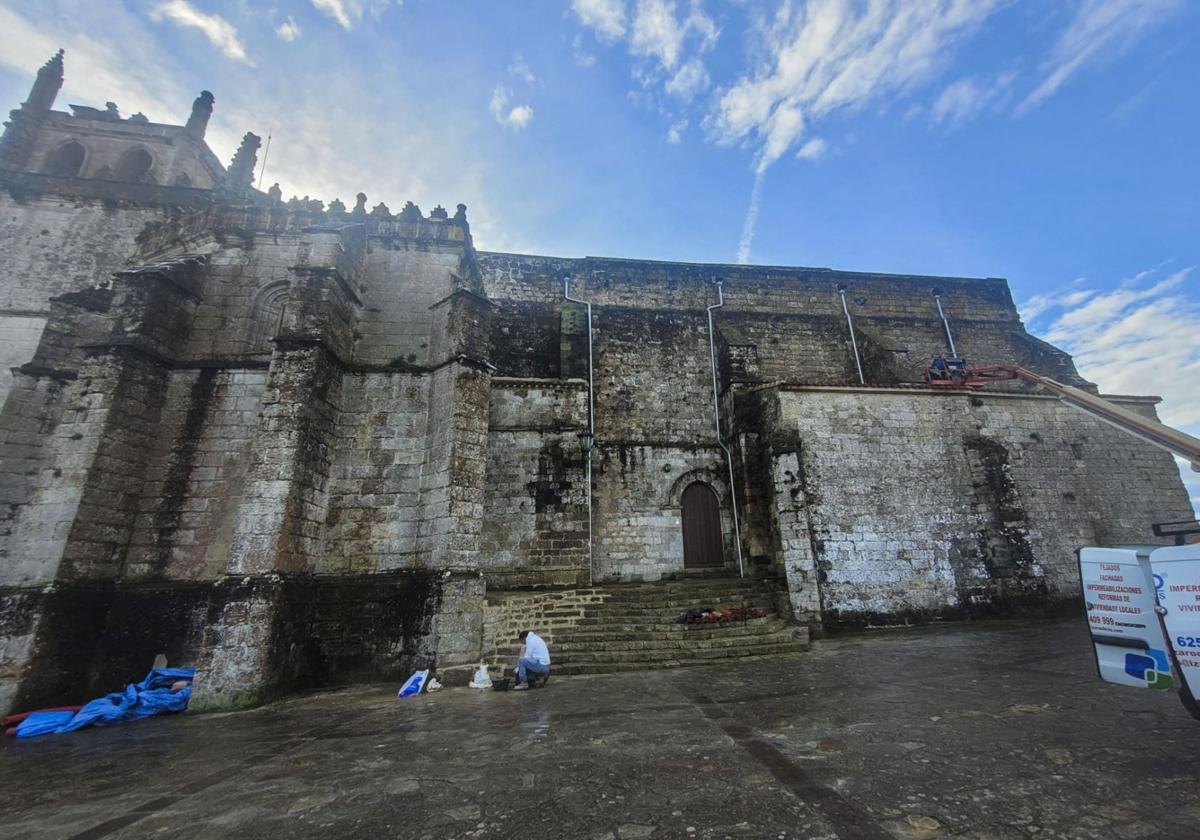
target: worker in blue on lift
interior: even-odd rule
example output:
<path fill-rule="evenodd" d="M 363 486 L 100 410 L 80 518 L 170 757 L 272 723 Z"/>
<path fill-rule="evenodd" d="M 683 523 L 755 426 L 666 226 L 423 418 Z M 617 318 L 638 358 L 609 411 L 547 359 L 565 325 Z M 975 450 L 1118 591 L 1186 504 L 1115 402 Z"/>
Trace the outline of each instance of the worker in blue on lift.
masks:
<path fill-rule="evenodd" d="M 936 356 L 933 360 L 930 369 L 930 378 L 940 380 L 948 379 L 947 367 L 945 359 L 941 356 Z"/>
<path fill-rule="evenodd" d="M 548 680 L 551 660 L 545 641 L 535 633 L 529 630 L 522 630 L 518 636 L 524 647 L 517 664 L 517 683 L 512 690 L 525 690 L 531 687 L 531 683 L 538 680 L 542 686 Z"/>

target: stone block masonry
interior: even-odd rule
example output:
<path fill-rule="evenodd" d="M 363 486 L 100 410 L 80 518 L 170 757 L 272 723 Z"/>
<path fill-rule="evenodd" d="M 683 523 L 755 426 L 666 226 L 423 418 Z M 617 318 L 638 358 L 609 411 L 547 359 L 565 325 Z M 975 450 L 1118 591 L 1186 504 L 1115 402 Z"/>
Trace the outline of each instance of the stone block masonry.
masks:
<path fill-rule="evenodd" d="M 969 394 L 909 393 L 852 389 L 814 390 L 799 388 L 779 391 L 781 435 L 795 435 L 795 450 L 776 467 L 794 503 L 781 509 L 782 549 L 789 577 L 806 577 L 816 568 L 825 622 L 878 623 L 940 615 L 983 615 L 1044 608 L 1074 601 L 1079 589 L 1074 550 L 1080 546 L 1145 542 L 1148 522 L 1192 516 L 1188 497 L 1172 473 L 1172 457 L 1052 398 L 991 393 Z M 1152 410 L 1152 404 L 1132 400 L 1128 404 Z"/>
<path fill-rule="evenodd" d="M 932 392 L 920 385 L 920 368 L 948 349 L 933 295 L 939 293 L 959 348 L 975 364 L 1014 364 L 1089 389 L 1067 354 L 1026 333 L 1003 280 L 583 257 L 579 259 L 475 252 L 465 207 L 391 210 L 360 193 L 352 206 L 257 192 L 250 185 L 259 139 L 249 133 L 226 170 L 202 142 L 215 97 L 202 93 L 186 126 L 168 126 L 82 106 L 73 115 L 51 110 L 64 68 L 62 54 L 49 61 L 0 141 L 0 706 L 58 703 L 135 678 L 157 652 L 200 668 L 195 704 L 206 709 L 264 700 L 304 685 L 399 677 L 420 664 L 458 675 L 534 617 L 550 634 L 581 618 L 603 586 L 640 581 L 641 610 L 693 572 L 764 579 L 743 583 L 798 625 L 871 624 L 1061 608 L 1077 593 L 1072 553 L 1078 545 L 1150 541 L 1149 524 L 1192 514 L 1172 461 L 1162 453 L 1014 382 L 985 393 Z M 738 655 L 804 646 L 776 618 L 739 636 Z M 866 388 L 859 385 L 839 290 L 853 314 Z M 1122 400 L 1152 413 L 1153 397 Z M 592 309 L 563 298 L 564 282 Z M 707 320 L 721 282 L 725 304 Z"/>

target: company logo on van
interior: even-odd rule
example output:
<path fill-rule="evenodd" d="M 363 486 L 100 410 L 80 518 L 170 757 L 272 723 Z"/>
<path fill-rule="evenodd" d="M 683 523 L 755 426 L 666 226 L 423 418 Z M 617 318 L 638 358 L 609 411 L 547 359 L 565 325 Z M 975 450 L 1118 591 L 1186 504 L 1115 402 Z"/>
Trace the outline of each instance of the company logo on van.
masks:
<path fill-rule="evenodd" d="M 1173 680 L 1170 674 L 1170 667 L 1164 650 L 1149 649 L 1144 652 L 1126 654 L 1124 669 L 1126 674 L 1136 679 L 1145 681 L 1147 687 L 1158 690 L 1167 690 L 1173 687 Z"/>

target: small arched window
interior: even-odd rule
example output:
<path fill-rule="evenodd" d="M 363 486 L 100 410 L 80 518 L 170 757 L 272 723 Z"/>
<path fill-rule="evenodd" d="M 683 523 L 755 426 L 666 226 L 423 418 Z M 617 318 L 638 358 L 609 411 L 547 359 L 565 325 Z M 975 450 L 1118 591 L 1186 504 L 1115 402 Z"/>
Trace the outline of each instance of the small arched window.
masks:
<path fill-rule="evenodd" d="M 138 183 L 148 180 L 148 176 L 153 164 L 153 159 L 148 152 L 140 148 L 135 148 L 127 151 L 123 154 L 117 167 L 116 180 Z"/>
<path fill-rule="evenodd" d="M 79 175 L 85 159 L 86 153 L 84 147 L 76 141 L 70 141 L 60 146 L 51 153 L 43 167 L 44 174 L 57 176 L 74 177 Z"/>
<path fill-rule="evenodd" d="M 278 283 L 267 287 L 260 292 L 255 301 L 248 338 L 248 351 L 252 353 L 268 353 L 272 351 L 271 341 L 281 332 L 289 287 L 284 283 Z"/>

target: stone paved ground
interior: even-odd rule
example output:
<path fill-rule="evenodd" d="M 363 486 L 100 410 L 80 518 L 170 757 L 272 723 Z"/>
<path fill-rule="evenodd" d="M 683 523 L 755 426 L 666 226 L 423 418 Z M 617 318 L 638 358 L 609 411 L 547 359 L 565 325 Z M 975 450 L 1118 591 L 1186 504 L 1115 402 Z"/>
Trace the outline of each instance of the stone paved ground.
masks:
<path fill-rule="evenodd" d="M 7 838 L 75 837 L 268 838 L 812 838 L 1200 838 L 1200 728 L 1172 696 L 1102 685 L 1093 675 L 1081 622 L 955 624 L 818 641 L 811 654 L 695 670 L 552 680 L 546 690 L 503 694 L 456 689 L 401 702 L 382 686 L 313 695 L 249 712 L 172 718 L 25 742 L 6 739 L 0 751 L 0 836 Z"/>

